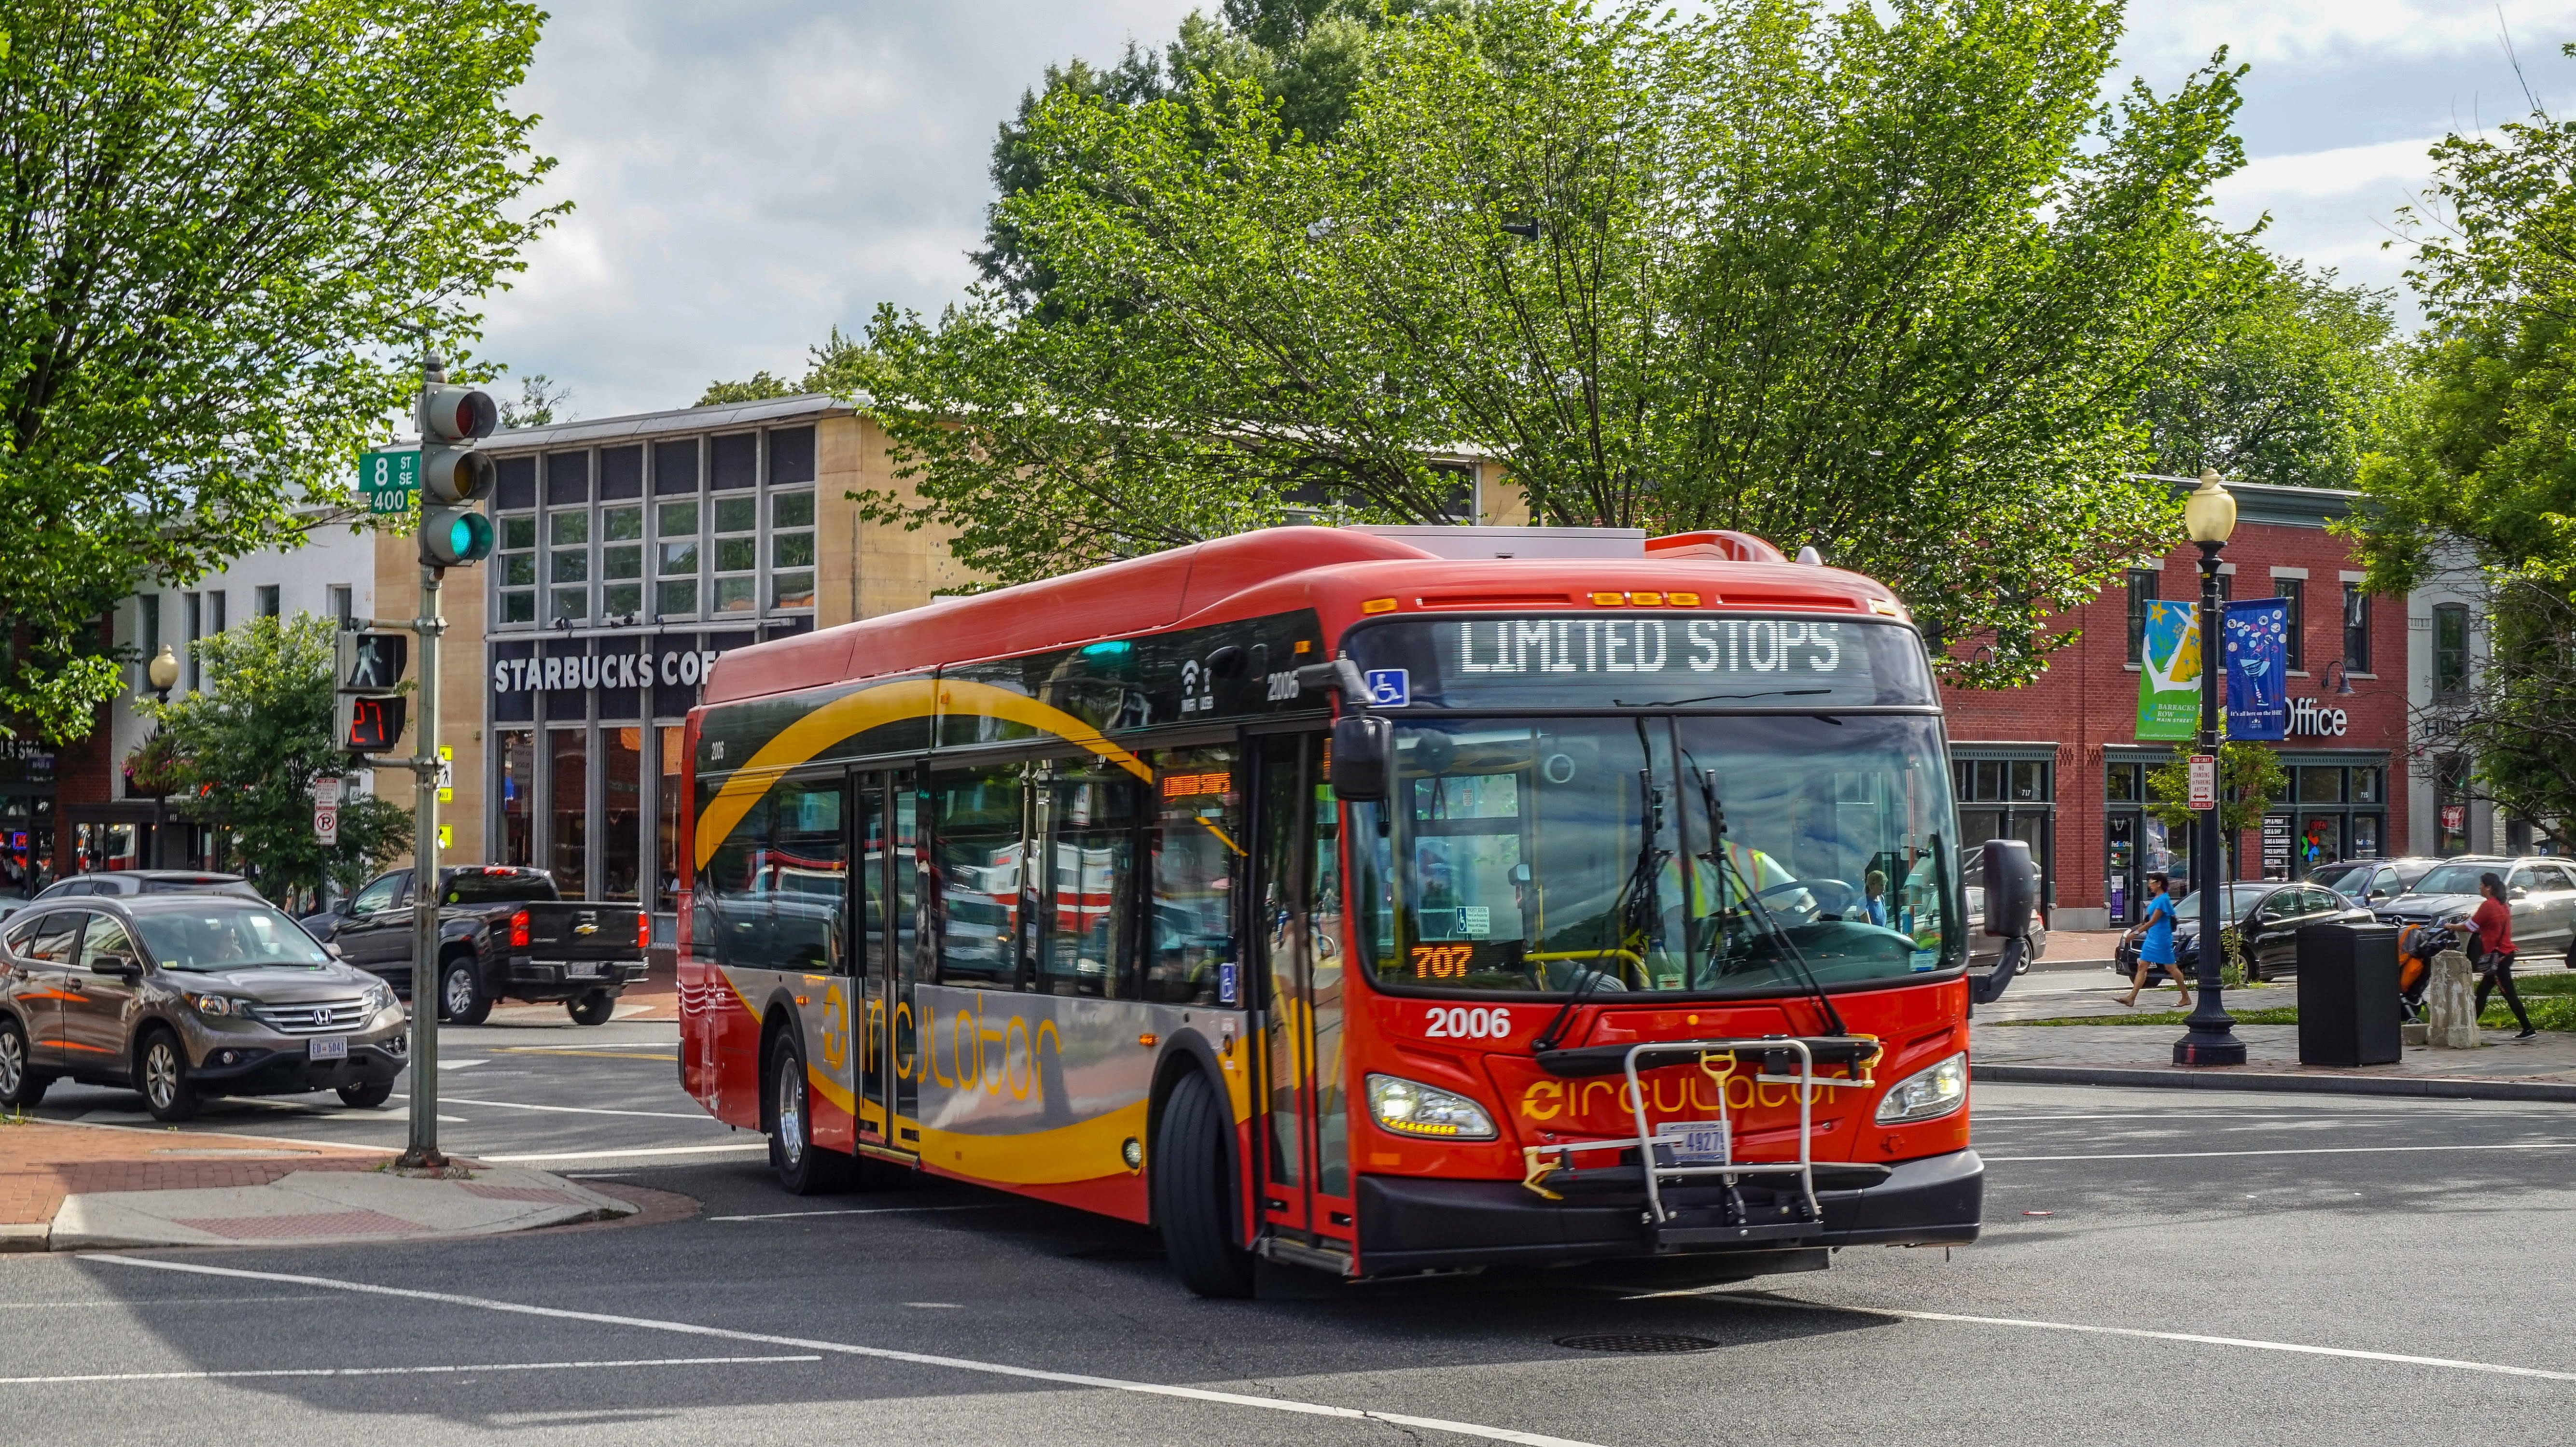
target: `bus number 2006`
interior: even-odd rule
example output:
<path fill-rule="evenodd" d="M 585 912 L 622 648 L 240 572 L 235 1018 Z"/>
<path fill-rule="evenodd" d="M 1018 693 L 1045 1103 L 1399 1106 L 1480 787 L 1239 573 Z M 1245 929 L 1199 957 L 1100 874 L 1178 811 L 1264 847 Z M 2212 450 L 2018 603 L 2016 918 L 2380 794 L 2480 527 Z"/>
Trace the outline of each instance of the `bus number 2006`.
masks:
<path fill-rule="evenodd" d="M 1434 1007 L 1428 1013 L 1428 1036 L 1436 1038 L 1506 1038 L 1511 1032 L 1510 1012 L 1504 1008 Z"/>

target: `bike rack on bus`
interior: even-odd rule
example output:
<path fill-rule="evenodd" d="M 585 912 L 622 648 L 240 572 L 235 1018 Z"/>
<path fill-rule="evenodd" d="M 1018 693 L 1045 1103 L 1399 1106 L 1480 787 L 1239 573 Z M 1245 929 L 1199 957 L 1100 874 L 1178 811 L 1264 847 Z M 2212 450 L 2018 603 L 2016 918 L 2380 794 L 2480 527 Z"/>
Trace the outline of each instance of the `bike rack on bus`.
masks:
<path fill-rule="evenodd" d="M 1631 1138 L 1556 1143 L 1524 1148 L 1525 1186 L 1543 1197 L 1563 1199 L 1543 1183 L 1560 1173 L 1568 1183 L 1587 1178 L 1626 1177 L 1625 1166 L 1578 1168 L 1571 1159 L 1579 1153 L 1635 1150 L 1647 1200 L 1643 1224 L 1652 1232 L 1657 1248 L 1801 1237 L 1821 1229 L 1821 1211 L 1814 1188 L 1812 1105 L 1823 1088 L 1871 1090 L 1875 1081 L 1867 1072 L 1881 1058 L 1881 1043 L 1868 1036 L 1798 1037 L 1775 1036 L 1639 1043 L 1625 1048 L 1618 1065 L 1626 1080 L 1637 1134 Z M 1656 1135 L 1647 1119 L 1640 1062 L 1692 1060 L 1717 1083 L 1720 1160 L 1692 1165 L 1673 1159 L 1676 1137 Z M 1799 1108 L 1798 1143 L 1794 1160 L 1737 1160 L 1734 1129 L 1725 1083 L 1747 1055 L 1758 1057 L 1752 1082 L 1792 1085 Z M 1764 1223 L 1751 1221 L 1736 1188 L 1742 1178 L 1762 1175 L 1798 1177 L 1798 1220 Z M 1665 1188 L 1702 1177 L 1718 1177 L 1726 1190 L 1719 1224 L 1677 1226 L 1682 1214 L 1664 1201 Z M 1814 1072 L 1819 1048 L 1848 1060 L 1849 1076 L 1819 1076 Z M 1794 1054 L 1797 1074 L 1772 1073 L 1770 1056 Z M 1609 1073 L 1559 1064 L 1543 1056 L 1541 1065 L 1567 1073 Z M 1548 1052 L 1558 1058 L 1601 1055 L 1597 1050 Z"/>

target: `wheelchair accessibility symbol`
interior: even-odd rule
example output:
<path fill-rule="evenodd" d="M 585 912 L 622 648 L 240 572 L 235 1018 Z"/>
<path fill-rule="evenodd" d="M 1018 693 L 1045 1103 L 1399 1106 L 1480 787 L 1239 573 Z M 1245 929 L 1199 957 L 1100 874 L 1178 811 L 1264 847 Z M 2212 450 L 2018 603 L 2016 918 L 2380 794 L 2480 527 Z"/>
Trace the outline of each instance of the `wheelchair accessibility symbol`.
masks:
<path fill-rule="evenodd" d="M 1371 705 L 1378 707 L 1403 707 L 1409 705 L 1409 672 L 1403 669 L 1368 670 L 1364 679 Z"/>

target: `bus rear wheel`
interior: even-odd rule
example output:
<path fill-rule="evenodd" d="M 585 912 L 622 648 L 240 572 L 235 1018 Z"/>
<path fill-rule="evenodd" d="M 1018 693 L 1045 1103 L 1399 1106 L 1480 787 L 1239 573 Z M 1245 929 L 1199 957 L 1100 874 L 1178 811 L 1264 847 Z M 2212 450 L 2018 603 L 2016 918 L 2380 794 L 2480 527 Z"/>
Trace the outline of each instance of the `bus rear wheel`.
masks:
<path fill-rule="evenodd" d="M 792 1036 L 782 1035 L 772 1049 L 769 1160 L 782 1185 L 793 1195 L 817 1195 L 844 1192 L 852 1185 L 856 1163 L 848 1156 L 816 1145 L 813 1141 L 807 1068 L 800 1046 Z"/>
<path fill-rule="evenodd" d="M 1225 1147 L 1226 1116 L 1219 1096 L 1203 1074 L 1192 1071 L 1177 1082 L 1164 1104 L 1157 1131 L 1150 1180 L 1153 1208 L 1169 1259 L 1187 1289 L 1202 1297 L 1248 1297 L 1254 1292 L 1254 1257 L 1235 1243 L 1236 1212 Z"/>

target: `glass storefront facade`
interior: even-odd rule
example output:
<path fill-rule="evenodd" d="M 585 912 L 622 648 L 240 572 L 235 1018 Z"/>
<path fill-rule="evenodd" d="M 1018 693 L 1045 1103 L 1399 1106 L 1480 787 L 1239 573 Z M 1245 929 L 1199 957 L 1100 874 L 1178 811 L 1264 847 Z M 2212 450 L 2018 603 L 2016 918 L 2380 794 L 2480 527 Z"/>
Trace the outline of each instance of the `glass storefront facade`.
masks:
<path fill-rule="evenodd" d="M 816 427 L 810 423 L 619 440 L 501 455 L 494 502 L 497 554 L 486 574 L 490 621 L 484 649 L 487 728 L 485 858 L 550 869 L 567 896 L 640 901 L 663 915 L 675 908 L 682 727 L 716 658 L 730 650 L 812 629 L 816 594 Z"/>

